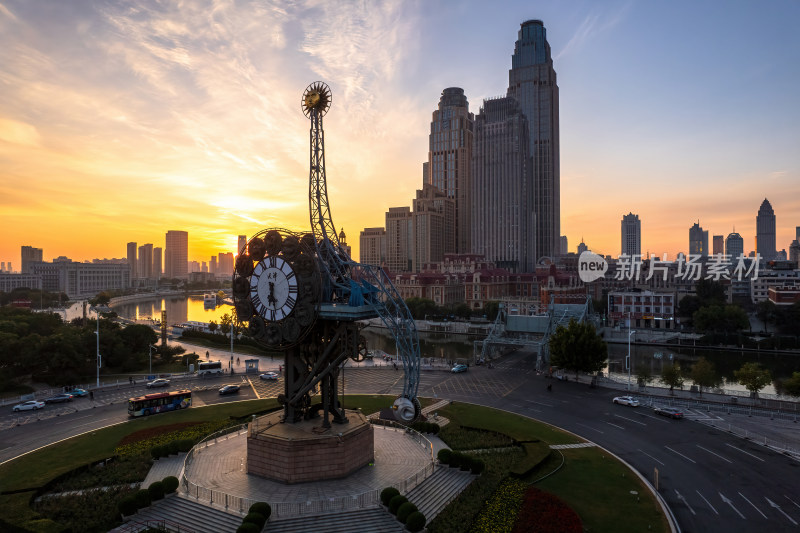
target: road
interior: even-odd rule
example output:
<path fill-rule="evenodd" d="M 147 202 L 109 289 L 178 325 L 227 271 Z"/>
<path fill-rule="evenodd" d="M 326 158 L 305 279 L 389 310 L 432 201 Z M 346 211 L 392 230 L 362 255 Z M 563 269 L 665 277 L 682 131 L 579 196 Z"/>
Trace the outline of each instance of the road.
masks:
<path fill-rule="evenodd" d="M 644 407 L 635 408 L 612 404 L 612 398 L 620 392 L 601 388 L 592 389 L 585 383 L 555 382 L 551 393 L 545 387 L 551 381 L 533 372 L 530 356 L 521 351 L 503 359 L 492 369 L 473 367 L 467 373 L 455 374 L 444 371 L 422 371 L 418 395 L 475 403 L 506 410 L 556 425 L 581 436 L 609 450 L 630 464 L 652 483 L 656 468 L 659 473 L 659 491 L 675 515 L 683 533 L 716 531 L 735 532 L 769 531 L 775 533 L 800 530 L 800 463 L 791 458 L 694 421 L 708 414 L 688 412 L 686 420 L 674 420 L 654 415 L 651 409 Z M 125 399 L 144 390 L 140 384 L 134 387 L 98 394 L 93 409 L 84 398 L 63 407 L 64 412 L 47 423 L 32 421 L 0 431 L 0 462 L 32 449 L 86 431 L 126 420 Z M 372 368 L 363 366 L 343 370 L 347 393 L 397 394 L 402 391 L 403 373 L 390 367 Z M 236 397 L 221 397 L 215 392 L 220 385 L 244 378 L 238 374 L 212 380 L 191 380 L 185 384 L 196 390 L 195 405 L 250 398 L 274 396 L 282 390 L 282 382 L 263 382 L 257 378 Z"/>

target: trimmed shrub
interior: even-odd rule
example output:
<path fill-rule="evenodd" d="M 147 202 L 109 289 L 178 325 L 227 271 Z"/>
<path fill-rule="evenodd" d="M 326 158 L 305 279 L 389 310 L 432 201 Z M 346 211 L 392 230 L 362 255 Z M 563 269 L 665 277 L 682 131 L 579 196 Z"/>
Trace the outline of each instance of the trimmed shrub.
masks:
<path fill-rule="evenodd" d="M 184 438 L 186 439 L 181 439 L 177 441 L 177 446 L 178 452 L 185 452 L 183 453 L 189 452 L 194 445 L 194 440 L 190 438 Z"/>
<path fill-rule="evenodd" d="M 263 528 L 267 521 L 267 518 L 263 515 L 259 513 L 253 512 L 249 512 L 243 519 L 243 523 L 252 523 L 258 526 L 259 530 L 263 529 Z"/>
<path fill-rule="evenodd" d="M 163 499 L 165 491 L 163 485 L 161 481 L 158 481 L 151 483 L 147 489 L 150 495 L 151 501 L 155 501 Z"/>
<path fill-rule="evenodd" d="M 237 528 L 236 533 L 260 533 L 261 529 L 259 526 L 251 522 L 244 522 Z"/>
<path fill-rule="evenodd" d="M 262 515 L 268 520 L 271 515 L 271 507 L 268 503 L 264 502 L 256 502 L 249 507 L 248 513 L 257 513 Z"/>
<path fill-rule="evenodd" d="M 136 513 L 138 509 L 136 498 L 133 494 L 122 499 L 118 502 L 117 507 L 120 513 L 124 516 L 130 516 Z"/>
<path fill-rule="evenodd" d="M 538 442 L 525 442 L 522 445 L 526 455 L 514 464 L 509 473 L 512 477 L 521 478 L 525 478 L 534 472 L 537 467 L 541 464 L 549 457 L 551 450 L 546 443 Z"/>
<path fill-rule="evenodd" d="M 179 485 L 179 480 L 174 476 L 166 476 L 162 481 L 163 488 L 165 494 L 170 494 L 176 491 Z"/>
<path fill-rule="evenodd" d="M 147 507 L 151 504 L 151 497 L 150 492 L 146 489 L 141 489 L 136 492 L 133 496 L 136 502 L 137 509 L 141 509 Z"/>
<path fill-rule="evenodd" d="M 415 511 L 410 514 L 407 518 L 405 523 L 407 528 L 410 532 L 415 533 L 420 531 L 424 528 L 426 523 L 426 519 L 424 515 L 419 511 Z"/>
<path fill-rule="evenodd" d="M 158 445 L 150 448 L 150 452 L 153 459 L 158 459 L 163 456 L 165 455 L 163 447 L 164 446 Z"/>
<path fill-rule="evenodd" d="M 471 473 L 478 475 L 483 472 L 485 468 L 485 464 L 483 460 L 476 458 L 472 458 L 471 465 Z"/>
<path fill-rule="evenodd" d="M 453 454 L 452 450 L 447 448 L 443 448 L 438 452 L 437 457 L 440 463 L 449 465 Z"/>
<path fill-rule="evenodd" d="M 165 445 L 166 451 L 166 455 L 169 455 L 178 454 L 180 450 L 180 441 L 178 440 L 174 440 Z"/>
<path fill-rule="evenodd" d="M 399 508 L 402 504 L 408 501 L 406 497 L 398 494 L 392 498 L 389 503 L 389 511 L 394 515 L 396 515 Z"/>
<path fill-rule="evenodd" d="M 400 494 L 398 489 L 391 487 L 387 487 L 382 490 L 380 496 L 381 502 L 388 507 L 389 504 L 392 498 Z"/>
<path fill-rule="evenodd" d="M 459 454 L 460 470 L 465 471 L 471 470 L 473 459 L 472 457 L 464 454 Z"/>
<path fill-rule="evenodd" d="M 409 515 L 414 512 L 419 510 L 413 503 L 409 502 L 404 502 L 398 509 L 397 514 L 397 518 L 401 523 L 405 523 Z"/>

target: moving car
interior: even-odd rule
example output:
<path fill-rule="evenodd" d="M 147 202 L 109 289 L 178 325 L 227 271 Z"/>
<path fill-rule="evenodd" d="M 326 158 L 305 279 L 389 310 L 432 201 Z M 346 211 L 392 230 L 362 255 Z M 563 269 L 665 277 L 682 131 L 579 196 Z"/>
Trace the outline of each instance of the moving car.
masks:
<path fill-rule="evenodd" d="M 45 403 L 40 401 L 32 400 L 31 401 L 27 401 L 17 405 L 13 406 L 13 411 L 16 412 L 26 410 L 37 410 L 45 407 Z"/>
<path fill-rule="evenodd" d="M 457 373 L 466 372 L 468 369 L 467 365 L 463 364 L 456 364 L 456 365 L 452 367 L 451 372 L 453 373 Z"/>
<path fill-rule="evenodd" d="M 239 392 L 240 388 L 238 385 L 234 385 L 232 384 L 230 385 L 226 385 L 219 389 L 219 394 L 222 395 L 237 393 Z"/>
<path fill-rule="evenodd" d="M 631 396 L 622 396 L 620 397 L 616 397 L 612 400 L 614 404 L 618 404 L 627 405 L 633 407 L 638 407 L 640 404 L 638 400 Z"/>
<path fill-rule="evenodd" d="M 45 399 L 45 403 L 59 403 L 72 401 L 73 396 L 69 393 L 60 393 L 53 396 L 49 397 Z"/>
<path fill-rule="evenodd" d="M 147 388 L 151 388 L 164 387 L 169 386 L 170 382 L 170 380 L 161 378 L 151 381 L 146 384 Z"/>
<path fill-rule="evenodd" d="M 277 373 L 273 372 L 269 371 L 271 372 L 266 372 L 262 374 L 259 375 L 260 379 L 265 380 L 278 380 L 279 377 Z"/>
<path fill-rule="evenodd" d="M 681 410 L 671 407 L 663 407 L 659 406 L 654 409 L 655 413 L 660 415 L 665 416 L 676 419 L 682 419 L 684 416 Z"/>
<path fill-rule="evenodd" d="M 78 388 L 79 389 L 74 389 L 69 393 L 71 394 L 75 397 L 83 397 L 88 395 L 89 393 L 87 390 Z"/>

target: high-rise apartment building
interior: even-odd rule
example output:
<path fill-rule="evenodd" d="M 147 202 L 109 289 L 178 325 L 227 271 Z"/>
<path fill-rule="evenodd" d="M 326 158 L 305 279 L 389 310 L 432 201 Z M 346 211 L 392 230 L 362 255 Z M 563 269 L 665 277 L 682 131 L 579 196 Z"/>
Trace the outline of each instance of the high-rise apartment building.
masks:
<path fill-rule="evenodd" d="M 162 247 L 153 247 L 152 273 L 154 279 L 160 279 L 162 276 Z"/>
<path fill-rule="evenodd" d="M 528 136 L 528 121 L 515 98 L 502 97 L 485 100 L 475 120 L 475 144 L 473 149 L 471 230 L 472 236 L 472 253 L 483 255 L 485 259 L 513 272 L 533 272 L 536 261 L 536 227 L 537 215 L 534 203 L 534 187 L 529 178 L 528 166 L 530 162 Z"/>
<path fill-rule="evenodd" d="M 414 245 L 412 259 L 412 271 L 419 272 L 426 263 L 441 262 L 444 258 L 444 254 L 455 253 L 454 231 L 456 224 L 455 201 L 437 187 L 429 184 L 424 184 L 422 190 L 418 190 L 416 198 L 413 202 L 412 220 Z"/>
<path fill-rule="evenodd" d="M 32 274 L 31 263 L 43 261 L 43 249 L 31 247 L 32 246 L 21 246 L 21 274 Z"/>
<path fill-rule="evenodd" d="M 412 270 L 413 236 L 413 229 L 411 207 L 391 207 L 386 214 L 386 243 L 387 251 L 386 265 L 390 272 L 408 272 Z"/>
<path fill-rule="evenodd" d="M 703 229 L 697 222 L 689 230 L 689 255 L 695 255 L 708 256 L 708 231 Z"/>
<path fill-rule="evenodd" d="M 582 254 L 584 252 L 588 251 L 588 247 L 585 243 L 583 239 L 582 239 L 581 243 L 578 245 L 577 250 L 578 255 Z"/>
<path fill-rule="evenodd" d="M 171 230 L 166 233 L 165 260 L 165 277 L 170 278 L 188 278 L 188 232 L 182 231 Z"/>
<path fill-rule="evenodd" d="M 560 255 L 567 255 L 568 253 L 568 240 L 567 236 L 562 235 L 560 238 Z"/>
<path fill-rule="evenodd" d="M 387 254 L 386 237 L 386 230 L 382 227 L 377 228 L 366 228 L 360 232 L 359 247 L 359 263 L 381 266 L 385 263 Z"/>
<path fill-rule="evenodd" d="M 219 253 L 218 256 L 217 270 L 217 274 L 221 276 L 230 276 L 232 277 L 234 269 L 234 257 L 233 253 L 227 252 L 229 253 Z"/>
<path fill-rule="evenodd" d="M 218 270 L 217 260 L 217 256 L 213 256 L 210 258 L 208 272 L 212 274 L 216 274 Z"/>
<path fill-rule="evenodd" d="M 238 238 L 236 254 L 238 256 L 245 247 L 247 244 L 248 240 L 246 235 L 238 235 Z"/>
<path fill-rule="evenodd" d="M 535 248 L 531 250 L 534 262 L 543 256 L 555 257 L 559 251 L 560 225 L 560 154 L 559 131 L 559 90 L 545 28 L 541 20 L 529 20 L 521 24 L 512 59 L 512 67 L 509 72 L 509 84 L 507 96 L 516 99 L 528 121 L 528 154 L 531 160 L 527 170 L 533 186 L 531 194 L 534 203 L 530 210 L 535 214 L 534 237 Z"/>
<path fill-rule="evenodd" d="M 762 259 L 771 260 L 776 257 L 776 217 L 769 201 L 765 198 L 760 207 L 756 219 L 756 252 Z"/>
<path fill-rule="evenodd" d="M 744 240 L 741 235 L 735 232 L 731 232 L 727 237 L 725 243 L 725 255 L 730 256 L 731 260 L 735 261 L 744 254 Z"/>
<path fill-rule="evenodd" d="M 469 253 L 471 248 L 470 229 L 470 179 L 473 137 L 474 115 L 469 112 L 469 104 L 462 88 L 452 87 L 442 91 L 437 110 L 433 112 L 430 130 L 428 161 L 423 167 L 423 183 L 432 184 L 454 201 L 455 211 L 454 230 L 448 238 L 454 239 L 453 245 L 445 245 L 458 253 Z"/>
<path fill-rule="evenodd" d="M 624 215 L 621 222 L 621 254 L 630 256 L 637 255 L 641 256 L 641 222 L 638 216 L 632 213 Z"/>
<path fill-rule="evenodd" d="M 713 252 L 712 250 L 713 255 L 724 254 L 724 235 L 714 235 L 713 238 Z"/>
<path fill-rule="evenodd" d="M 146 279 L 153 279 L 153 245 L 149 243 L 139 247 L 138 252 L 139 256 L 138 261 L 137 273 L 139 278 Z"/>

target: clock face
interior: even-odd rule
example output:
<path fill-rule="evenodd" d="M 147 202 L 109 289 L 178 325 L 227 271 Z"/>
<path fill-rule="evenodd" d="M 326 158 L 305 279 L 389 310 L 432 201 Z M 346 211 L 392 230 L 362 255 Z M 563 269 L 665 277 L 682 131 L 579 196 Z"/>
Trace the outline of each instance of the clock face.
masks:
<path fill-rule="evenodd" d="M 255 312 L 268 321 L 273 322 L 280 321 L 290 315 L 294 309 L 298 298 L 298 279 L 290 264 L 280 257 L 270 256 L 257 263 L 254 268 L 250 281 L 250 298 Z"/>

